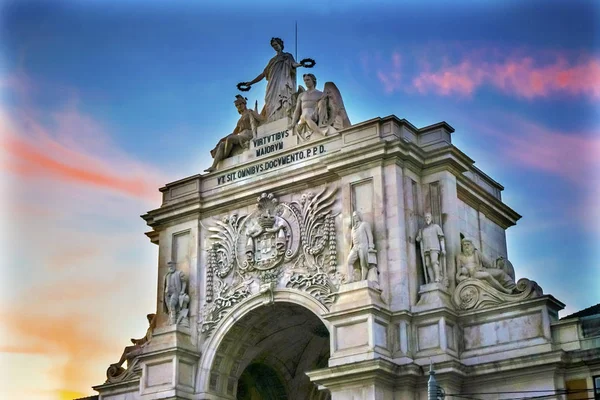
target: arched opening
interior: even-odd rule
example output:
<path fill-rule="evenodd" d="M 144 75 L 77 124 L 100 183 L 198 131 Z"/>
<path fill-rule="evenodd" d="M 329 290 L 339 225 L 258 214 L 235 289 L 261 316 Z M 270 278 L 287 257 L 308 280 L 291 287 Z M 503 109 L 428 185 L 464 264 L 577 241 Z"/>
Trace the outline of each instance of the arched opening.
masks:
<path fill-rule="evenodd" d="M 305 372 L 327 367 L 330 354 L 329 332 L 321 320 L 309 310 L 297 304 L 282 302 L 276 302 L 252 310 L 235 322 L 224 336 L 216 352 L 211 370 L 209 388 L 211 392 L 227 397 L 241 400 L 278 399 L 284 400 L 291 399 L 326 400 L 330 398 L 328 391 L 321 391 L 311 382 Z"/>

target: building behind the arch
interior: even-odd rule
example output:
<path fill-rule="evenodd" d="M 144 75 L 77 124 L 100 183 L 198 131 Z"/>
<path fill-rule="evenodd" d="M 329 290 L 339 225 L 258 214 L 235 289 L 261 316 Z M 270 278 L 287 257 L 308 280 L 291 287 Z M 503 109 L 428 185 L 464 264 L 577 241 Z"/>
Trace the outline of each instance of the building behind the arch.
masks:
<path fill-rule="evenodd" d="M 475 166 L 474 161 L 452 144 L 453 127 L 444 122 L 418 129 L 405 119 L 389 116 L 350 125 L 341 119 L 339 103 L 334 101 L 324 129 L 310 132 L 310 127 L 289 129 L 290 118 L 258 122 L 246 146 L 235 146 L 211 173 L 184 178 L 160 188 L 163 198 L 161 207 L 143 216 L 152 230 L 146 235 L 159 247 L 156 324 L 148 341 L 130 354 L 128 367 L 111 366 L 106 382 L 95 387 L 101 400 L 143 399 L 426 399 L 428 365 L 434 362 L 437 380 L 448 396 L 453 394 L 485 399 L 548 396 L 552 398 L 593 398 L 594 376 L 600 375 L 600 338 L 594 316 L 557 319 L 564 304 L 542 290 L 533 280 L 516 278 L 507 254 L 505 231 L 521 217 L 501 200 L 502 186 Z M 566 396 L 564 390 L 581 391 Z"/>

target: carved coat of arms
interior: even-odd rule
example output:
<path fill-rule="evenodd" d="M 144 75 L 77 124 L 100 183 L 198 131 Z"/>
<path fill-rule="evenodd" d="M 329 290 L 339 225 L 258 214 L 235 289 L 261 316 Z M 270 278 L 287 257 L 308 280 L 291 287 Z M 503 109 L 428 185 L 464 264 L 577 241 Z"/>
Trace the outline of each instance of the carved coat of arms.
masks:
<path fill-rule="evenodd" d="M 279 266 L 287 256 L 288 258 L 293 254 L 292 247 L 294 243 L 294 230 L 298 233 L 297 222 L 289 212 L 286 218 L 285 205 L 279 204 L 277 199 L 271 194 L 263 194 L 258 200 L 257 210 L 246 220 L 246 229 L 242 229 L 242 237 L 246 236 L 246 244 L 244 250 L 245 259 L 241 264 L 241 268 L 250 271 L 254 270 L 265 271 Z M 287 220 L 292 219 L 292 224 Z"/>
<path fill-rule="evenodd" d="M 258 197 L 256 209 L 246 216 L 234 214 L 215 221 L 215 225 L 208 228 L 212 245 L 208 252 L 207 279 L 205 314 L 202 332 L 209 332 L 234 305 L 259 290 L 259 286 L 284 287 L 306 291 L 325 305 L 332 304 L 337 294 L 338 287 L 344 278 L 337 272 L 336 232 L 333 209 L 336 189 L 329 191 L 325 188 L 315 193 L 304 193 L 298 201 L 280 202 L 272 193 L 264 193 Z"/>

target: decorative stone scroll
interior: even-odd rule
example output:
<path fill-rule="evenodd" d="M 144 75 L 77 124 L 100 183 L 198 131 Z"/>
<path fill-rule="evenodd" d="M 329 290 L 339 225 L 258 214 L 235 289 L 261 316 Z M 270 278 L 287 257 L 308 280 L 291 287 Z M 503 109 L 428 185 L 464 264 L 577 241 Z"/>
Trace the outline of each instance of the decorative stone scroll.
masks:
<path fill-rule="evenodd" d="M 512 302 L 535 298 L 543 294 L 542 288 L 534 281 L 524 278 L 520 279 L 517 283 L 513 293 L 509 294 L 499 291 L 483 281 L 473 278 L 468 278 L 458 284 L 454 292 L 452 299 L 457 308 L 463 310 L 468 310 L 485 308 L 504 304 L 508 302 Z"/>
<path fill-rule="evenodd" d="M 499 305 L 510 302 L 534 298 L 543 294 L 542 290 L 535 282 L 524 278 L 515 283 L 514 269 L 511 263 L 502 257 L 498 258 L 493 267 L 484 262 L 484 258 L 475 247 L 472 239 L 464 238 L 462 242 L 462 250 L 456 259 L 456 266 L 457 270 L 456 279 L 458 283 L 452 298 L 453 302 L 458 308 L 463 310 L 476 309 Z"/>
<path fill-rule="evenodd" d="M 257 208 L 248 215 L 233 214 L 215 222 L 214 226 L 208 228 L 212 245 L 208 252 L 206 291 L 202 332 L 209 334 L 232 306 L 251 295 L 259 293 L 271 293 L 276 287 L 288 287 L 305 291 L 327 306 L 334 302 L 339 285 L 343 278 L 337 271 L 337 238 L 333 210 L 336 190 L 323 189 L 316 193 L 304 193 L 298 201 L 281 202 L 272 194 L 263 193 L 257 200 Z"/>
<path fill-rule="evenodd" d="M 201 329 L 201 333 L 206 333 L 210 334 L 214 328 L 227 312 L 236 304 L 250 295 L 249 281 L 245 281 L 234 287 L 231 287 L 217 279 L 217 296 L 210 306 L 206 306 L 203 311 L 203 323 Z"/>

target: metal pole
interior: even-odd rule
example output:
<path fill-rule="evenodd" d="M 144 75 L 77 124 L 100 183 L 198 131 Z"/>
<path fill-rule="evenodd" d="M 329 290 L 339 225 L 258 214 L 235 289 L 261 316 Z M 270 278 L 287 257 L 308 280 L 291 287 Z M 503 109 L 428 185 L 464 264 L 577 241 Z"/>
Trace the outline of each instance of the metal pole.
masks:
<path fill-rule="evenodd" d="M 430 359 L 430 363 L 429 378 L 427 387 L 428 389 L 428 400 L 438 400 L 440 397 L 443 398 L 443 392 L 437 383 L 435 376 L 435 372 L 433 369 L 433 365 Z"/>

